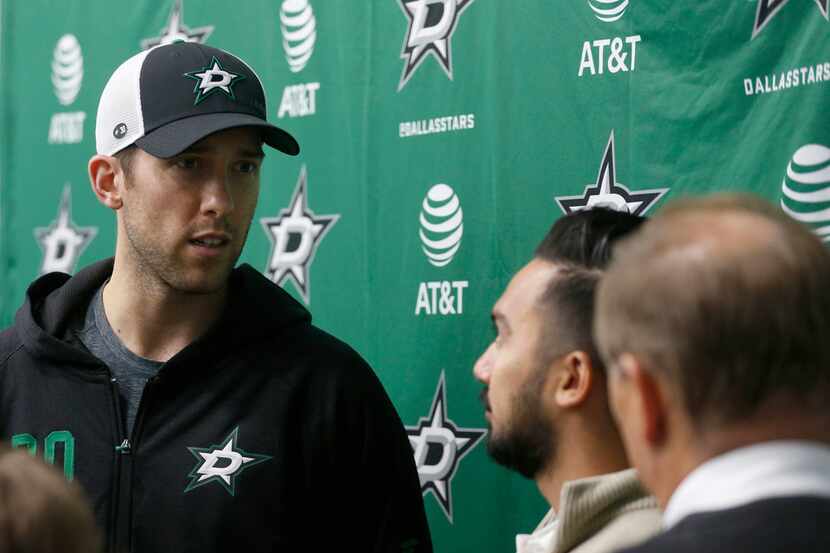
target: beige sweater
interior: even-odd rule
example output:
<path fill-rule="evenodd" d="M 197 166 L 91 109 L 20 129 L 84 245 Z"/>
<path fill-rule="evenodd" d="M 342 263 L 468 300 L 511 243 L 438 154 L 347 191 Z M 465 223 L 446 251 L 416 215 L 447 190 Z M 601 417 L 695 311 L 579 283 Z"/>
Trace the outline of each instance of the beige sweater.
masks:
<path fill-rule="evenodd" d="M 531 536 L 517 539 L 517 551 L 532 553 L 610 553 L 622 548 L 641 542 L 658 532 L 661 526 L 661 515 L 653 498 L 647 495 L 641 486 L 633 468 L 623 471 L 568 482 L 563 486 L 560 496 L 560 509 L 558 516 L 553 510 L 549 511 Z M 546 533 L 550 534 L 547 549 L 538 547 L 538 538 Z"/>

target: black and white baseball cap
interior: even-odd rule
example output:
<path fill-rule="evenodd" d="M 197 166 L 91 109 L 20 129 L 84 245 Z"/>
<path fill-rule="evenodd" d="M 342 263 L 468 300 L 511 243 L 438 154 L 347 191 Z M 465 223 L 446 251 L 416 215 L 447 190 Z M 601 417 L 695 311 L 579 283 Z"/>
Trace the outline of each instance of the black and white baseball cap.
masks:
<path fill-rule="evenodd" d="M 289 133 L 269 123 L 266 118 L 266 98 L 261 80 L 248 64 L 228 52 L 199 43 L 179 42 L 146 50 L 130 58 L 117 68 L 105 86 L 99 102 L 96 123 L 96 148 L 98 154 L 112 155 L 132 144 L 157 157 L 168 158 L 177 155 L 201 139 L 217 131 L 242 126 L 260 128 L 265 143 L 289 155 L 299 154 L 299 145 Z"/>

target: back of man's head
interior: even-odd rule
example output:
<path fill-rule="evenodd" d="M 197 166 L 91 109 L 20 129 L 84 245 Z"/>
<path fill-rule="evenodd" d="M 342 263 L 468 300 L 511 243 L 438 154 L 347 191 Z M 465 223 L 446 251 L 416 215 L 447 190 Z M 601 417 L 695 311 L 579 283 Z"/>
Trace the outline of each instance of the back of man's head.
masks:
<path fill-rule="evenodd" d="M 622 242 L 598 294 L 596 328 L 599 348 L 607 363 L 613 363 L 629 352 L 649 370 L 672 384 L 682 408 L 695 431 L 710 431 L 752 420 L 766 409 L 824 416 L 830 396 L 830 271 L 830 254 L 816 235 L 769 204 L 748 195 L 721 194 L 706 198 L 678 202 L 662 211 L 631 238 Z"/>
<path fill-rule="evenodd" d="M 560 218 L 553 225 L 534 252 L 535 257 L 551 262 L 587 269 L 604 269 L 611 259 L 613 243 L 640 226 L 646 220 L 641 217 L 605 208 L 598 207 L 594 209 L 579 211 Z"/>
<path fill-rule="evenodd" d="M 5 446 L 0 446 L 0 550 L 18 553 L 97 553 L 100 549 L 100 538 L 90 509 L 78 485 L 67 482 L 62 475 L 52 467 L 22 450 L 13 450 Z"/>
<path fill-rule="evenodd" d="M 557 332 L 558 340 L 546 340 L 549 344 L 566 342 L 574 349 L 581 349 L 591 354 L 596 367 L 601 369 L 602 365 L 594 344 L 592 325 L 596 289 L 602 272 L 610 262 L 616 242 L 638 228 L 646 220 L 641 217 L 605 208 L 598 207 L 573 213 L 557 220 L 535 250 L 534 257 L 556 265 L 558 269 L 542 297 L 541 308 L 547 312 L 551 323 L 545 327 L 549 332 Z"/>

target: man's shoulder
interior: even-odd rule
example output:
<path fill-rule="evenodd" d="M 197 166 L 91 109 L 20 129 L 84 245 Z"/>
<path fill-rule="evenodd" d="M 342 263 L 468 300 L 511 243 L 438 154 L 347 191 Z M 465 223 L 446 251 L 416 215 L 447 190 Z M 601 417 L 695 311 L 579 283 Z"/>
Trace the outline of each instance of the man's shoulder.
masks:
<path fill-rule="evenodd" d="M 671 528 L 639 546 L 624 550 L 624 553 L 655 553 L 659 552 L 682 553 L 730 553 L 744 549 L 759 553 L 768 553 L 783 551 L 794 553 L 830 550 L 830 528 L 823 521 L 830 520 L 830 499 L 802 496 L 765 499 L 734 508 L 690 515 Z"/>
<path fill-rule="evenodd" d="M 626 547 L 630 547 L 640 544 L 657 534 L 661 527 L 662 518 L 659 509 L 655 506 L 623 511 L 604 526 L 597 532 L 578 546 L 572 549 L 570 553 L 611 553 Z"/>
<path fill-rule="evenodd" d="M 280 358 L 293 357 L 315 363 L 334 364 L 341 366 L 361 365 L 366 363 L 360 355 L 344 341 L 308 321 L 297 321 L 288 327 L 282 329 L 276 337 L 265 337 L 259 341 L 258 349 L 275 352 Z"/>

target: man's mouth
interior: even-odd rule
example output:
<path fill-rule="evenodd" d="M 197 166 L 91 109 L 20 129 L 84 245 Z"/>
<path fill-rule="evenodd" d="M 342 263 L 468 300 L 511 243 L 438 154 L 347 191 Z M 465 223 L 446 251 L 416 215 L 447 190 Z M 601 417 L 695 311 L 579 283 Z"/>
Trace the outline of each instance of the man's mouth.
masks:
<path fill-rule="evenodd" d="M 228 234 L 211 233 L 200 235 L 189 240 L 190 243 L 198 246 L 210 248 L 219 248 L 228 244 L 231 240 Z"/>
<path fill-rule="evenodd" d="M 484 407 L 486 413 L 490 413 L 492 411 L 489 400 L 488 396 L 488 392 L 489 388 L 484 386 L 480 393 L 480 400 Z"/>

